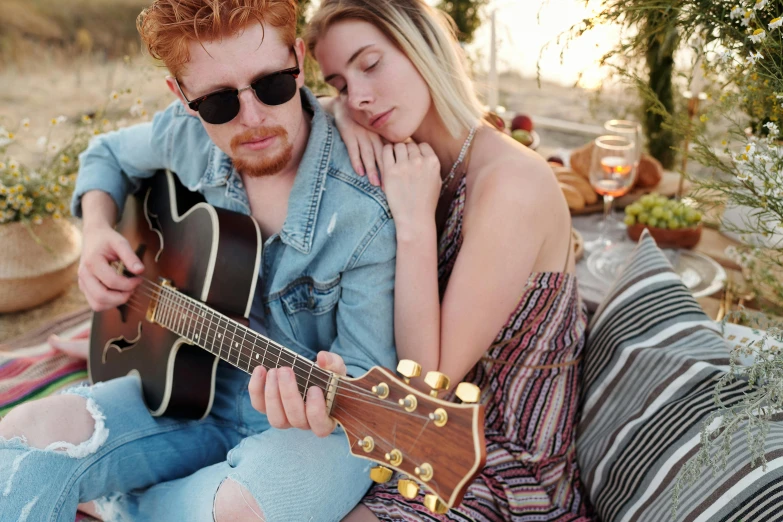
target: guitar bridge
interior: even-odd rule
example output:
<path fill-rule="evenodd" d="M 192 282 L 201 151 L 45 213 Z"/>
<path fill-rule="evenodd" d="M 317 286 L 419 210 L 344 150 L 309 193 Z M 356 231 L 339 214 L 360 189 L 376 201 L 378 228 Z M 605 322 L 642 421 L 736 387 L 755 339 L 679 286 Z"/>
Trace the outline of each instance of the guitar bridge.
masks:
<path fill-rule="evenodd" d="M 147 320 L 152 323 L 156 323 L 156 313 L 158 308 L 159 300 L 163 288 L 168 288 L 173 290 L 177 290 L 172 284 L 170 280 L 164 278 L 160 278 L 160 289 L 155 293 L 151 296 L 149 305 L 147 309 L 146 316 Z"/>

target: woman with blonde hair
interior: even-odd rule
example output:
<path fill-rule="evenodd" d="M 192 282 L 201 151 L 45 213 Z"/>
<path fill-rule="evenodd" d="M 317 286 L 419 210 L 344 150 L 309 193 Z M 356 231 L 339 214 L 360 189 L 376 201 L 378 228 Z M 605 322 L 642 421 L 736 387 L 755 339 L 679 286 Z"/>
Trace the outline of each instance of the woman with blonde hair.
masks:
<path fill-rule="evenodd" d="M 347 520 L 589 520 L 589 506 L 581 486 L 575 454 L 575 426 L 577 421 L 580 362 L 585 340 L 586 313 L 577 291 L 572 252 L 570 214 L 551 170 L 541 157 L 483 122 L 482 111 L 462 63 L 459 46 L 445 17 L 421 0 L 324 0 L 312 19 L 305 38 L 326 79 L 340 94 L 327 103 L 335 114 L 356 170 L 384 188 L 396 225 L 398 250 L 395 292 L 395 333 L 399 358 L 417 360 L 425 371 L 437 370 L 456 380 L 464 377 L 481 388 L 486 410 L 487 465 L 468 488 L 462 504 L 444 515 L 431 514 L 423 505 L 421 497 L 409 501 L 397 492 L 396 479 L 374 486 Z M 317 390 L 309 390 L 306 408 L 293 381 L 275 370 L 254 377 L 250 393 L 274 426 L 311 429 L 321 436 L 331 432 L 335 425 L 319 406 L 324 400 Z M 319 355 L 319 361 L 331 370 L 345 371 L 337 355 Z"/>

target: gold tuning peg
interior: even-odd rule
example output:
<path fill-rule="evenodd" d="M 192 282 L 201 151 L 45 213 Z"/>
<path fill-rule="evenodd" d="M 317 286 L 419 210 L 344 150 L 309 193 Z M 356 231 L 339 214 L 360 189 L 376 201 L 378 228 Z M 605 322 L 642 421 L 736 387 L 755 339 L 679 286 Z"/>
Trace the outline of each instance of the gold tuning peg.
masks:
<path fill-rule="evenodd" d="M 450 381 L 449 377 L 442 373 L 437 371 L 431 371 L 426 374 L 424 382 L 432 388 L 430 395 L 434 397 L 438 397 L 438 392 L 442 390 L 448 390 L 450 385 Z"/>
<path fill-rule="evenodd" d="M 388 482 L 391 478 L 393 473 L 392 470 L 383 466 L 377 466 L 370 469 L 370 477 L 374 482 L 379 483 L 383 483 Z"/>
<path fill-rule="evenodd" d="M 398 479 L 398 490 L 402 496 L 408 499 L 414 499 L 418 494 L 418 486 L 416 482 L 410 479 Z"/>
<path fill-rule="evenodd" d="M 427 494 L 424 498 L 424 505 L 432 512 L 436 514 L 444 514 L 448 512 L 448 508 L 436 495 L 432 494 Z"/>
<path fill-rule="evenodd" d="M 461 382 L 457 387 L 455 391 L 456 396 L 464 403 L 477 403 L 480 398 L 481 392 L 479 387 L 472 383 L 465 382 Z"/>
<path fill-rule="evenodd" d="M 404 359 L 399 361 L 397 368 L 398 373 L 403 376 L 403 380 L 407 383 L 409 383 L 411 378 L 420 376 L 421 372 L 421 366 L 414 361 L 408 359 Z"/>

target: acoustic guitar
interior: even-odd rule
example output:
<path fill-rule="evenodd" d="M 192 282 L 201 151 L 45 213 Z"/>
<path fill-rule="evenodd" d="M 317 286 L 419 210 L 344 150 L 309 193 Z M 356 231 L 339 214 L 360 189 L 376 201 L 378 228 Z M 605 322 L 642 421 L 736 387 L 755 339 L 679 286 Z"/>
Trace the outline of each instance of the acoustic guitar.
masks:
<path fill-rule="evenodd" d="M 485 463 L 484 408 L 478 403 L 479 391 L 473 384 L 462 383 L 453 391 L 464 403 L 456 404 L 437 397 L 450 386 L 446 375 L 430 371 L 424 380 L 433 390 L 428 396 L 409 385 L 409 379 L 420 376 L 421 366 L 410 360 L 399 361 L 400 379 L 385 368 L 375 367 L 359 378 L 348 378 L 321 369 L 313 362 L 254 331 L 231 317 L 248 317 L 258 278 L 262 244 L 260 229 L 252 217 L 207 205 L 199 194 L 186 190 L 172 173 L 161 171 L 151 178 L 129 200 L 118 228 L 145 264 L 144 279 L 126 305 L 94 314 L 90 342 L 89 373 L 92 383 L 136 373 L 141 380 L 144 400 L 151 414 L 200 419 L 208 415 L 213 402 L 217 364 L 221 359 L 250 374 L 259 364 L 267 369 L 292 366 L 301 393 L 313 385 L 322 388 L 330 414 L 344 429 L 353 455 L 380 463 L 369 473 L 376 482 L 389 481 L 395 469 L 412 477 L 398 480 L 398 490 L 408 498 L 416 498 L 422 485 L 428 492 L 423 501 L 433 512 L 442 513 L 460 503 L 467 487 Z M 132 276 L 118 264 L 117 271 Z"/>

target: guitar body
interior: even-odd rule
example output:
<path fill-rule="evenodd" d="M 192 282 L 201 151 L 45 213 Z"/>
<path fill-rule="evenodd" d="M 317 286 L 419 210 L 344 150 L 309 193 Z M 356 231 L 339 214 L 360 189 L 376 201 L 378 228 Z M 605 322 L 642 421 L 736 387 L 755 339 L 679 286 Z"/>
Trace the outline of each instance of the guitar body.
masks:
<path fill-rule="evenodd" d="M 144 277 L 159 284 L 164 278 L 180 292 L 229 316 L 248 318 L 256 286 L 261 258 L 262 241 L 259 227 L 252 217 L 207 205 L 201 196 L 184 188 L 172 173 L 161 171 L 152 178 L 128 202 L 118 229 L 145 264 Z M 90 340 L 89 369 L 90 380 L 95 383 L 135 373 L 141 378 L 144 401 L 153 416 L 165 415 L 186 418 L 204 418 L 212 407 L 218 358 L 175 333 L 146 319 L 151 291 L 148 284 L 140 285 L 127 305 L 94 314 Z"/>

